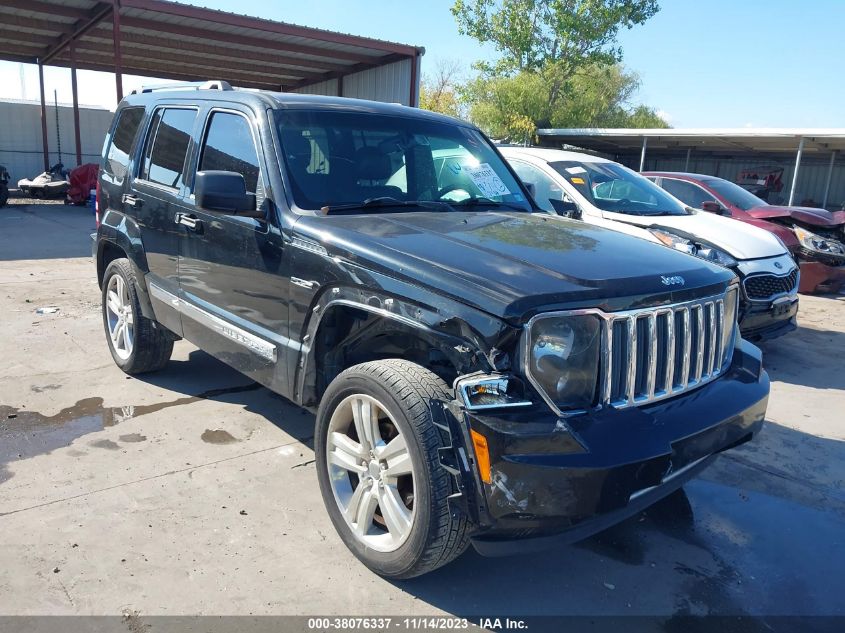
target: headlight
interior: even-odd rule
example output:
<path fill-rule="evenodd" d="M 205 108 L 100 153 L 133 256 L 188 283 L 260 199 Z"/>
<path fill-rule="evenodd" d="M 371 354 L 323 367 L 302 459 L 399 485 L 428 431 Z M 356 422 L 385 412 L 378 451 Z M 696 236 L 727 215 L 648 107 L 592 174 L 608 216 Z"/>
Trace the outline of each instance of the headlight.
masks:
<path fill-rule="evenodd" d="M 722 336 L 721 345 L 721 358 L 728 362 L 730 358 L 729 348 L 734 345 L 737 328 L 738 286 L 734 285 L 728 289 L 725 297 L 724 306 L 724 316 L 723 327 L 725 331 Z"/>
<path fill-rule="evenodd" d="M 845 246 L 841 242 L 823 237 L 796 226 L 794 229 L 795 234 L 801 244 L 807 249 L 815 252 L 837 256 L 845 256 Z"/>
<path fill-rule="evenodd" d="M 528 338 L 527 351 L 528 376 L 534 386 L 561 410 L 586 409 L 594 405 L 598 380 L 598 369 L 601 344 L 601 322 L 596 316 L 588 314 L 584 315 L 540 317 L 531 324 Z"/>
<path fill-rule="evenodd" d="M 737 262 L 731 255 L 724 251 L 704 242 L 696 242 L 672 233 L 658 229 L 649 229 L 652 234 L 662 243 L 667 246 L 676 250 L 698 257 L 725 267 L 731 267 L 737 265 Z"/>

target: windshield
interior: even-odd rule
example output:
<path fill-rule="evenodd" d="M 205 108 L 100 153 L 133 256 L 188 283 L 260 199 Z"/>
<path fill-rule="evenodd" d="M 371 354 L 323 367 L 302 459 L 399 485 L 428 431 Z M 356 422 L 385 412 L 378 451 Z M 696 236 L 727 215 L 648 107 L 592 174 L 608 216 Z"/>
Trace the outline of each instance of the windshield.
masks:
<path fill-rule="evenodd" d="M 732 205 L 744 211 L 761 206 L 767 206 L 766 202 L 756 196 L 740 186 L 724 179 L 708 179 L 701 182 L 727 200 Z"/>
<path fill-rule="evenodd" d="M 648 179 L 616 163 L 604 162 L 557 161 L 549 164 L 590 203 L 603 211 L 633 215 L 688 215 L 686 208 L 680 203 Z"/>
<path fill-rule="evenodd" d="M 344 210 L 348 212 L 388 212 L 430 210 L 448 210 L 471 205 L 477 209 L 502 207 L 531 212 L 531 207 L 511 173 L 484 137 L 473 128 L 419 118 L 324 110 L 284 110 L 277 113 L 279 137 L 296 207 L 305 210 Z"/>

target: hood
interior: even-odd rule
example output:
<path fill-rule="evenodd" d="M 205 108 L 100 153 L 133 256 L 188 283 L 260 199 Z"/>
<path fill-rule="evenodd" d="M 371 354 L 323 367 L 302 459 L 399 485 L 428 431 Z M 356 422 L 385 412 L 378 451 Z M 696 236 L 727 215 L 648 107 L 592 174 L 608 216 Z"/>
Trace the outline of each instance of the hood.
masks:
<path fill-rule="evenodd" d="M 306 217 L 298 219 L 295 229 L 304 236 L 319 240 L 342 265 L 351 264 L 434 290 L 507 320 L 522 320 L 529 312 L 580 304 L 616 310 L 641 305 L 681 301 L 719 292 L 734 277 L 730 271 L 656 244 L 599 227 L 540 214 L 484 212 L 429 212 L 415 213 Z M 684 283 L 670 283 L 668 277 L 682 276 Z M 626 302 L 613 301 L 617 298 L 634 298 Z"/>
<path fill-rule="evenodd" d="M 703 212 L 697 212 L 689 215 L 639 216 L 630 215 L 620 220 L 620 214 L 613 214 L 613 219 L 643 227 L 664 228 L 705 241 L 725 251 L 738 260 L 755 259 L 778 256 L 786 252 L 782 244 L 772 233 L 743 222 Z"/>
<path fill-rule="evenodd" d="M 753 217 L 759 219 L 790 218 L 803 224 L 826 227 L 834 227 L 845 224 L 845 211 L 839 211 L 831 212 L 824 209 L 808 207 L 764 205 L 746 211 Z"/>

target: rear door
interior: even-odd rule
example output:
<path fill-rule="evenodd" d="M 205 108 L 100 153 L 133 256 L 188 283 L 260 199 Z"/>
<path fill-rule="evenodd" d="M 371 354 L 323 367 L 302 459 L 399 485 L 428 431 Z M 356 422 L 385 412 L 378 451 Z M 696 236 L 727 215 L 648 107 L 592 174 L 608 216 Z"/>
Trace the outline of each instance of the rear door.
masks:
<path fill-rule="evenodd" d="M 184 336 L 205 350 L 266 385 L 287 390 L 283 359 L 289 348 L 287 337 L 290 271 L 273 204 L 267 195 L 266 168 L 253 115 L 248 108 L 229 104 L 224 108 L 211 108 L 203 114 L 203 124 L 191 171 L 191 182 L 196 171 L 222 170 L 243 174 L 248 192 L 256 193 L 258 218 L 209 210 L 197 206 L 192 193 L 187 191 L 178 204 L 183 223 L 179 225 L 180 237 L 179 279 L 181 292 Z"/>
<path fill-rule="evenodd" d="M 173 332 L 181 334 L 182 330 L 177 301 L 179 287 L 178 264 L 180 230 L 175 221 L 176 206 L 185 190 L 184 173 L 199 108 L 164 104 L 154 110 L 149 124 L 135 179 L 129 192 L 124 197 L 124 206 L 132 208 L 138 223 L 149 270 L 147 283 L 157 320 Z"/>

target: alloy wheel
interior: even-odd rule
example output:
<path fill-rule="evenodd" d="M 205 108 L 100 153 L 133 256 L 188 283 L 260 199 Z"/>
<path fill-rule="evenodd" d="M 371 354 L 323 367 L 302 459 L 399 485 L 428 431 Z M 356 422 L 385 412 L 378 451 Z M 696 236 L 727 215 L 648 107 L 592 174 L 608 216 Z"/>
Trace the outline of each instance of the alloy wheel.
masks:
<path fill-rule="evenodd" d="M 399 548 L 410 535 L 415 515 L 416 481 L 414 475 L 414 463 L 404 437 L 395 421 L 384 405 L 374 398 L 364 394 L 354 394 L 344 399 L 334 411 L 328 425 L 326 456 L 330 481 L 335 500 L 346 523 L 357 540 L 376 551 L 391 552 Z"/>
<path fill-rule="evenodd" d="M 107 288 L 105 308 L 109 333 L 113 349 L 118 357 L 124 360 L 128 359 L 132 352 L 134 343 L 134 316 L 127 283 L 120 274 L 115 274 L 110 277 Z"/>

